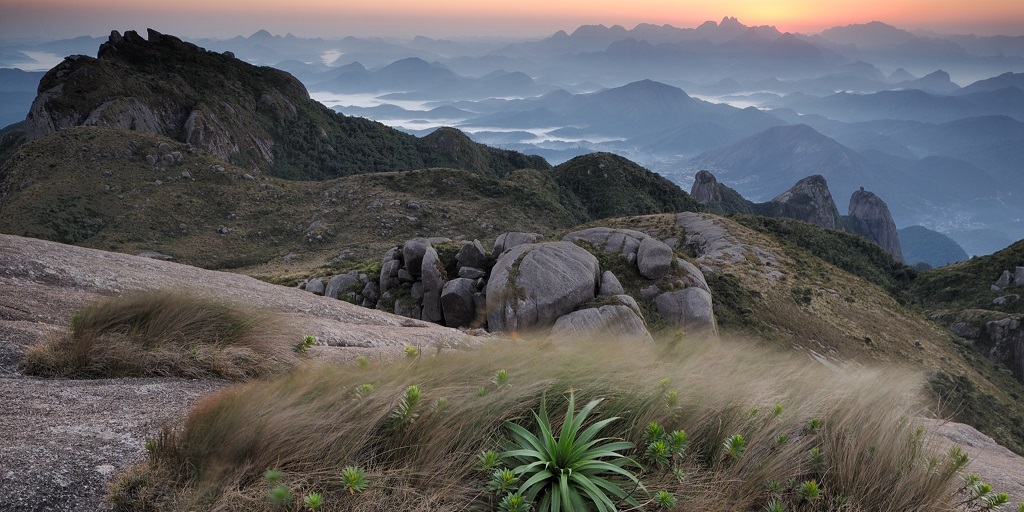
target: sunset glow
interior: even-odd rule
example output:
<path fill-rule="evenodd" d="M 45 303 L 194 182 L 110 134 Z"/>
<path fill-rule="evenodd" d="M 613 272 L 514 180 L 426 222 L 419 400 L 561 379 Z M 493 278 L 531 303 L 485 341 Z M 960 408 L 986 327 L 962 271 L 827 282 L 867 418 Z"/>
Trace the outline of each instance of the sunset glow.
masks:
<path fill-rule="evenodd" d="M 553 2 L 548 0 L 494 0 L 486 2 L 459 0 L 392 0 L 385 2 L 321 0 L 224 0 L 216 2 L 197 0 L 0 0 L 0 35 L 7 37 L 97 35 L 113 30 L 155 28 L 180 35 L 225 37 L 248 34 L 264 27 L 272 32 L 322 36 L 367 35 L 411 36 L 419 34 L 433 36 L 538 36 L 561 30 L 570 31 L 583 24 L 618 24 L 631 28 L 639 23 L 670 24 L 679 27 L 694 27 L 703 22 L 733 15 L 746 25 L 773 25 L 783 31 L 812 33 L 834 26 L 878 20 L 907 29 L 929 29 L 943 32 L 1020 35 L 1024 32 L 1024 1 L 980 0 L 973 2 L 942 0 L 865 0 L 858 2 L 833 3 L 816 0 L 724 0 L 716 2 L 696 2 L 661 0 L 639 0 L 632 2 L 601 0 L 569 0 Z"/>

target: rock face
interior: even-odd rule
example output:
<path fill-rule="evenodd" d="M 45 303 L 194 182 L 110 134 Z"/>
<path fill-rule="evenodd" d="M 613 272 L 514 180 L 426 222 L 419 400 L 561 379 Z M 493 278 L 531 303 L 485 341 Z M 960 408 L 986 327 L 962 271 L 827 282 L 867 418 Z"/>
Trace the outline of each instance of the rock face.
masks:
<path fill-rule="evenodd" d="M 986 330 L 989 338 L 993 344 L 988 355 L 990 360 L 1004 364 L 1012 371 L 1015 378 L 1020 382 L 1024 382 L 1024 330 L 1021 317 L 1009 317 L 999 320 L 991 321 L 986 324 Z"/>
<path fill-rule="evenodd" d="M 626 257 L 631 263 L 635 263 L 638 249 L 642 240 L 648 237 L 646 233 L 627 229 L 616 229 L 604 227 L 596 227 L 570 233 L 563 237 L 563 241 L 574 242 L 580 240 L 585 241 L 598 250 L 611 253 L 619 253 Z"/>
<path fill-rule="evenodd" d="M 477 315 L 474 299 L 476 288 L 474 279 L 457 278 L 445 283 L 440 298 L 440 302 L 445 323 L 450 327 L 469 327 L 473 322 Z"/>
<path fill-rule="evenodd" d="M 722 202 L 722 196 L 719 190 L 717 180 L 713 174 L 706 170 L 701 170 L 695 175 L 695 179 L 690 192 L 691 196 L 697 201 L 702 204 Z"/>
<path fill-rule="evenodd" d="M 530 243 L 537 243 L 543 240 L 543 235 L 536 233 L 511 232 L 505 233 L 498 236 L 495 241 L 492 252 L 492 256 L 496 259 L 503 253 L 508 250 L 519 245 Z"/>
<path fill-rule="evenodd" d="M 599 280 L 599 266 L 596 257 L 585 250 L 569 242 L 546 243 L 518 245 L 502 254 L 493 269 L 486 291 L 489 330 L 510 332 L 549 327 L 560 317 L 595 296 Z"/>
<path fill-rule="evenodd" d="M 700 288 L 693 287 L 673 292 L 667 292 L 656 297 L 654 301 L 660 315 L 666 319 L 683 328 L 686 334 L 691 335 L 717 336 L 717 328 L 714 319 L 711 294 Z"/>
<path fill-rule="evenodd" d="M 838 226 L 839 213 L 827 185 L 825 178 L 819 175 L 815 175 L 800 180 L 793 187 L 771 200 L 778 208 L 779 216 L 789 217 L 820 226 L 826 229 L 834 229 Z"/>
<path fill-rule="evenodd" d="M 622 295 L 624 292 L 622 285 L 616 277 L 611 271 L 604 271 L 601 277 L 599 289 L 599 294 L 607 296 Z"/>
<path fill-rule="evenodd" d="M 435 249 L 428 246 L 422 259 L 421 271 L 423 294 L 423 304 L 422 319 L 430 322 L 439 323 L 443 321 L 441 302 L 441 295 L 447 276 Z"/>
<path fill-rule="evenodd" d="M 671 266 L 674 257 L 672 249 L 664 243 L 652 237 L 647 237 L 642 240 L 637 251 L 637 263 L 640 274 L 649 279 L 658 279 L 667 275 Z"/>
<path fill-rule="evenodd" d="M 848 214 L 853 231 L 875 242 L 892 255 L 899 263 L 904 261 L 896 226 L 885 202 L 875 194 L 862 188 L 853 193 L 850 200 Z"/>
<path fill-rule="evenodd" d="M 589 308 L 575 311 L 560 317 L 556 322 L 551 332 L 553 338 L 558 339 L 593 338 L 637 339 L 648 342 L 653 341 L 642 318 L 631 308 L 626 305 L 605 305 L 597 308 Z"/>

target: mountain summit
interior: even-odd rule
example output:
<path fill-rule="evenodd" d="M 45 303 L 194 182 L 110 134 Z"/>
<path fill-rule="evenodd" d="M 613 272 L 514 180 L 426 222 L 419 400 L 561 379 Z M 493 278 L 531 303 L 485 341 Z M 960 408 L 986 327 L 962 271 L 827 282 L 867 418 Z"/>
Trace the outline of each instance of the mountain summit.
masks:
<path fill-rule="evenodd" d="M 304 85 L 289 73 L 267 67 L 256 67 L 237 59 L 230 52 L 216 53 L 150 29 L 146 40 L 132 30 L 122 35 L 114 31 L 98 51 L 98 59 L 80 55 L 68 57 L 44 76 L 26 122 L 27 138 L 31 140 L 77 125 L 94 125 L 150 132 L 172 138 L 239 166 L 291 179 L 324 179 L 360 173 L 421 168 L 431 165 L 461 168 L 496 176 L 521 168 L 549 168 L 541 158 L 480 146 L 466 140 L 464 145 L 443 151 L 428 142 L 368 120 L 340 115 L 311 99 Z M 485 153 L 488 157 L 471 160 L 483 166 L 460 167 L 460 153 Z"/>

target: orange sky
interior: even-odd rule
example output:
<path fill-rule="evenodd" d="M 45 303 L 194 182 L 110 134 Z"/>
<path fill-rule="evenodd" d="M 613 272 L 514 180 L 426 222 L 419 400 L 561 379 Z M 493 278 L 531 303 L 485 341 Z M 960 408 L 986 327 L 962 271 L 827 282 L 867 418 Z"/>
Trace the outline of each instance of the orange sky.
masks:
<path fill-rule="evenodd" d="M 947 32 L 1024 35 L 1024 0 L 863 0 L 839 2 L 816 0 L 726 0 L 710 1 L 632 0 L 384 0 L 380 1 L 352 0 L 0 0 L 0 36 L 104 34 L 112 29 L 141 29 L 148 27 L 185 36 L 207 36 L 224 37 L 249 34 L 262 27 L 276 33 L 294 32 L 298 35 L 340 36 L 345 35 L 514 35 L 539 36 L 561 29 L 569 31 L 582 24 L 620 24 L 630 28 L 640 22 L 692 27 L 706 20 L 719 20 L 724 16 L 734 16 L 747 25 L 770 24 L 784 31 L 815 32 L 833 26 L 879 20 L 907 29 L 930 29 Z"/>

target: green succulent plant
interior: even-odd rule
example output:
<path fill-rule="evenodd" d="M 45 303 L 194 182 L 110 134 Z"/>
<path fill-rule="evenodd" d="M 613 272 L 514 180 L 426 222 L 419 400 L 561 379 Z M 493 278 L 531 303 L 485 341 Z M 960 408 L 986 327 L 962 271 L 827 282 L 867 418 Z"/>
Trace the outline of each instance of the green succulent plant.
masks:
<path fill-rule="evenodd" d="M 623 486 L 643 488 L 636 476 L 624 467 L 637 465 L 620 451 L 633 448 L 633 443 L 597 437 L 606 426 L 619 419 L 614 417 L 598 421 L 583 430 L 583 424 L 601 400 L 591 400 L 577 413 L 575 409 L 574 395 L 570 393 L 566 415 L 557 438 L 546 411 L 546 397 L 542 397 L 539 411 L 533 414 L 539 434 L 534 434 L 522 426 L 509 422 L 505 423 L 511 437 L 509 449 L 501 454 L 501 459 L 518 464 L 513 470 L 523 481 L 518 491 L 526 501 L 536 501 L 538 512 L 588 510 L 591 504 L 600 512 L 617 510 L 616 502 L 623 501 L 637 508 L 639 504 Z"/>

